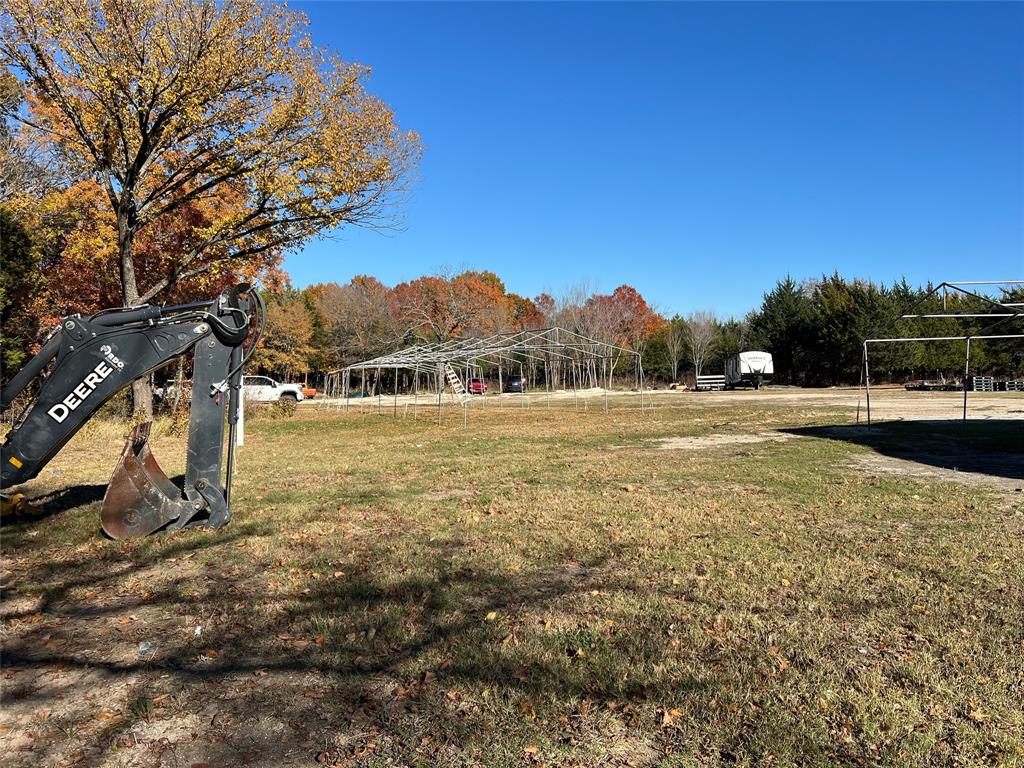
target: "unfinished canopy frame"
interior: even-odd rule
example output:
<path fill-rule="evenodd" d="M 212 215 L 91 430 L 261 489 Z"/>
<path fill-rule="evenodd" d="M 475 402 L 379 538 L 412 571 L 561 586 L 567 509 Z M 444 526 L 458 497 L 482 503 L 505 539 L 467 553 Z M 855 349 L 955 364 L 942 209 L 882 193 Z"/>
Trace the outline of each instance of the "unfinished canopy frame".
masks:
<path fill-rule="evenodd" d="M 1001 302 L 973 290 L 969 290 L 964 286 L 1007 286 L 1024 285 L 1024 280 L 947 282 L 939 283 L 919 301 L 910 312 L 901 315 L 899 319 L 936 319 L 940 318 L 961 319 L 991 318 L 995 321 L 986 325 L 975 334 L 950 336 L 927 336 L 866 339 L 863 344 L 863 372 L 868 426 L 872 423 L 871 415 L 869 345 L 876 344 L 919 342 L 966 341 L 964 372 L 962 420 L 967 421 L 971 345 L 972 341 L 1003 339 L 1024 339 L 1024 333 L 994 333 L 1010 323 L 1006 330 L 1018 330 L 1013 321 L 1024 321 L 1024 302 Z M 979 300 L 987 306 L 990 312 L 960 312 L 947 309 L 950 292 Z M 923 303 L 941 292 L 943 302 L 943 312 L 930 312 L 920 313 L 916 311 Z"/>
<path fill-rule="evenodd" d="M 418 406 L 420 375 L 426 374 L 428 384 L 433 380 L 437 395 L 438 421 L 442 419 L 443 393 L 447 380 L 463 408 L 464 423 L 468 418 L 469 396 L 461 386 L 476 371 L 491 367 L 497 368 L 500 390 L 502 386 L 502 371 L 517 371 L 519 376 L 537 376 L 542 370 L 545 390 L 549 403 L 554 378 L 571 387 L 578 407 L 578 391 L 585 382 L 605 390 L 604 409 L 608 409 L 607 391 L 611 388 L 614 372 L 623 360 L 630 360 L 635 389 L 639 392 L 641 411 L 645 408 L 645 386 L 642 355 L 638 352 L 558 327 L 456 339 L 412 346 L 327 373 L 327 396 L 339 398 L 347 411 L 352 397 L 352 373 L 360 374 L 359 391 L 361 400 L 367 391 L 365 381 L 367 372 L 375 372 L 375 382 L 379 381 L 381 371 L 394 370 L 394 410 L 397 415 L 398 387 L 398 371 L 411 371 L 415 410 Z M 518 392 L 523 408 L 528 406 L 527 392 Z"/>

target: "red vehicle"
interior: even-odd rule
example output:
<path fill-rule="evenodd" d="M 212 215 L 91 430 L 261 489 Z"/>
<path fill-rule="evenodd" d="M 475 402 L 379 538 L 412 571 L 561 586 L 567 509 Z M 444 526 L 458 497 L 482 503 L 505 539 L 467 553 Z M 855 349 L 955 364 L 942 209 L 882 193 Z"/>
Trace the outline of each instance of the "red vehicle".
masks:
<path fill-rule="evenodd" d="M 481 378 L 471 378 L 468 387 L 468 393 L 476 395 L 482 395 L 487 393 L 487 385 Z"/>

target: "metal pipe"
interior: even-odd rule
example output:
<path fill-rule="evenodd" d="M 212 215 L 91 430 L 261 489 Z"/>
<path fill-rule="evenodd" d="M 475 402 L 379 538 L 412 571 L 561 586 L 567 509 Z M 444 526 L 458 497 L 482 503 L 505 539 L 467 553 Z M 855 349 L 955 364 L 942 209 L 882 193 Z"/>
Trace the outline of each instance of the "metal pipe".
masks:
<path fill-rule="evenodd" d="M 1017 317 L 1022 313 L 940 313 L 918 314 L 905 314 L 900 316 L 900 319 L 933 318 L 963 319 L 978 318 L 998 318 Z M 1003 306 L 1012 306 L 1010 305 L 1000 305 Z"/>
<path fill-rule="evenodd" d="M 965 360 L 965 369 L 963 387 L 964 392 L 963 405 L 963 421 L 966 422 L 967 418 L 968 383 L 971 347 L 971 339 L 969 336 L 966 341 L 967 346 Z"/>
<path fill-rule="evenodd" d="M 1024 334 L 1004 334 L 1002 335 L 984 335 L 932 337 L 915 337 L 883 339 L 866 339 L 865 343 L 915 342 L 922 341 L 943 341 L 966 340 L 969 338 L 977 340 L 982 339 L 1001 339 L 1024 338 Z"/>
<path fill-rule="evenodd" d="M 1024 280 L 1009 280 L 1005 281 L 946 281 L 945 284 L 950 286 L 973 285 L 1011 285 L 1024 284 Z"/>
<path fill-rule="evenodd" d="M 867 425 L 870 427 L 872 423 L 871 412 L 870 387 L 870 373 L 869 366 L 868 343 L 867 339 L 864 343 L 864 365 L 865 387 Z"/>

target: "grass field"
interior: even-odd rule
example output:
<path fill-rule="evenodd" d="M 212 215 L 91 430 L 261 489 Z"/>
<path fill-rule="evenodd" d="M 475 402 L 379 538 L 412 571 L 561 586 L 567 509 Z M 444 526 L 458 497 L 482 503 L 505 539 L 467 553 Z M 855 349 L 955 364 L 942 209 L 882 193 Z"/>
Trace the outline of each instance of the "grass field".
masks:
<path fill-rule="evenodd" d="M 1002 418 L 959 424 L 903 423 L 853 430 L 854 408 L 825 396 L 706 397 L 675 393 L 654 396 L 655 410 L 641 413 L 635 397 L 618 397 L 607 414 L 596 401 L 578 415 L 571 401 L 475 412 L 466 430 L 455 412 L 439 428 L 428 411 L 417 420 L 304 408 L 291 418 L 252 420 L 240 459 L 231 525 L 218 532 L 195 531 L 132 542 L 106 541 L 98 531 L 98 502 L 122 444 L 124 428 L 102 423 L 79 435 L 25 492 L 47 496 L 44 516 L 4 524 L 3 681 L 0 744 L 3 765 L 175 766 L 296 765 L 696 766 L 701 765 L 1024 765 L 1024 491 L 1024 396 L 1005 395 Z M 171 477 L 181 471 L 183 439 L 164 435 L 153 447 Z"/>

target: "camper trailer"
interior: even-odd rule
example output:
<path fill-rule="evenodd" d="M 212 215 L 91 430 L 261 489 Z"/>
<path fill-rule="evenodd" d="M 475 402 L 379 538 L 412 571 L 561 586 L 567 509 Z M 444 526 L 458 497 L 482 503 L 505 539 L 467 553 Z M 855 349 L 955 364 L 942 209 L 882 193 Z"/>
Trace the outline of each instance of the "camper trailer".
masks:
<path fill-rule="evenodd" d="M 746 351 L 727 358 L 725 365 L 725 383 L 727 390 L 740 386 L 752 386 L 758 390 L 763 383 L 772 379 L 774 373 L 772 357 L 770 353 L 759 351 Z"/>

